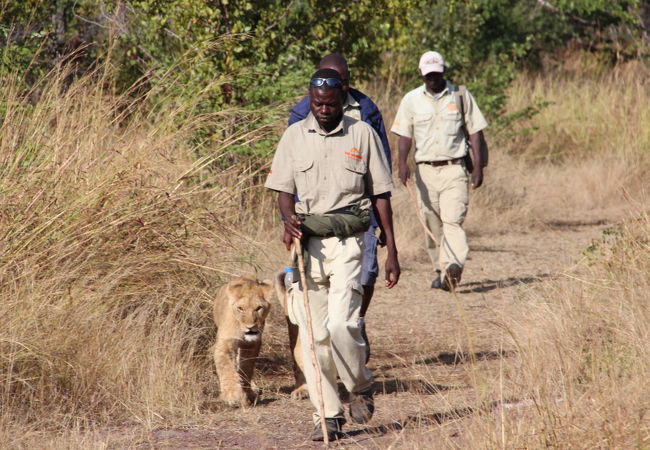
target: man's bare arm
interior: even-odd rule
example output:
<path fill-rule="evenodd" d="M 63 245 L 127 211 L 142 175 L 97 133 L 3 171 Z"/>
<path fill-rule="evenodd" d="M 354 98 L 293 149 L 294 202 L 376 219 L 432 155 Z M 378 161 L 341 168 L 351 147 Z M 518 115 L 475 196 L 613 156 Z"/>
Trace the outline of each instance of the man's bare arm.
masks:
<path fill-rule="evenodd" d="M 471 174 L 471 180 L 470 180 L 472 188 L 475 189 L 481 186 L 483 182 L 483 172 L 484 162 L 482 157 L 483 153 L 481 150 L 482 146 L 488 147 L 482 131 L 479 132 L 469 135 L 470 146 L 472 154 L 473 170 Z"/>

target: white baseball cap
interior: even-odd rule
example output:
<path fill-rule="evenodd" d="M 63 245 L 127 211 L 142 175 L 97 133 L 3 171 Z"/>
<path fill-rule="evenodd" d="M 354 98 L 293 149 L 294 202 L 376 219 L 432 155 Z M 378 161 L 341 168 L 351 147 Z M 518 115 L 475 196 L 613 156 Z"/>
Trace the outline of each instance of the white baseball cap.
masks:
<path fill-rule="evenodd" d="M 438 52 L 432 51 L 428 51 L 421 56 L 419 63 L 419 67 L 420 71 L 423 76 L 429 73 L 434 72 L 444 72 L 445 63 L 443 58 Z"/>

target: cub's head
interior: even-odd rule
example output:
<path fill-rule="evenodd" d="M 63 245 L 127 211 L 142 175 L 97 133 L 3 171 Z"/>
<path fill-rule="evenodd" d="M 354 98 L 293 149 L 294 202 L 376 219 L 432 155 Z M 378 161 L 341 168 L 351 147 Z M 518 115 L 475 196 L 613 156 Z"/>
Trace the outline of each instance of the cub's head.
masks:
<path fill-rule="evenodd" d="M 260 339 L 270 307 L 269 300 L 273 292 L 274 287 L 270 284 L 251 277 L 241 277 L 231 281 L 227 286 L 226 293 L 229 299 L 228 303 L 235 319 L 243 340 L 248 341 L 255 341 Z"/>

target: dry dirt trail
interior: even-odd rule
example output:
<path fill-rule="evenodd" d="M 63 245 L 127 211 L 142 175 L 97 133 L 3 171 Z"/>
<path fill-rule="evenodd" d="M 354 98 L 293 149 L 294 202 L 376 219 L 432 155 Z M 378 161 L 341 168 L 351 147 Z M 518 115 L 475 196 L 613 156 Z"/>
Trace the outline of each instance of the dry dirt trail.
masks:
<path fill-rule="evenodd" d="M 389 291 L 379 284 L 367 318 L 367 327 L 372 353 L 369 365 L 375 374 L 376 414 L 367 425 L 346 424 L 345 430 L 350 436 L 334 445 L 349 448 L 466 448 L 459 425 L 469 417 L 468 400 L 479 394 L 471 378 L 478 373 L 481 379 L 498 379 L 499 367 L 513 358 L 514 348 L 504 348 L 502 330 L 497 324 L 514 311 L 513 305 L 524 292 L 549 279 L 560 276 L 580 259 L 583 251 L 613 221 L 598 218 L 587 222 L 558 222 L 537 226 L 532 231 L 470 237 L 471 254 L 457 296 L 429 288 L 431 280 L 430 264 L 424 250 L 412 245 L 412 251 L 401 255 L 402 277 L 397 287 Z M 308 400 L 293 401 L 288 395 L 292 382 L 288 366 L 262 356 L 258 378 L 264 390 L 260 405 L 242 410 L 232 410 L 217 406 L 205 408 L 210 426 L 201 425 L 152 431 L 136 448 L 302 448 L 319 447 L 307 439 L 312 427 L 310 421 L 312 406 Z M 276 317 L 272 321 L 273 333 L 285 337 L 276 310 Z M 516 399 L 506 399 L 505 407 L 516 407 Z M 494 393 L 496 386 L 484 386 L 485 390 Z M 494 413 L 498 414 L 499 402 L 495 402 Z"/>

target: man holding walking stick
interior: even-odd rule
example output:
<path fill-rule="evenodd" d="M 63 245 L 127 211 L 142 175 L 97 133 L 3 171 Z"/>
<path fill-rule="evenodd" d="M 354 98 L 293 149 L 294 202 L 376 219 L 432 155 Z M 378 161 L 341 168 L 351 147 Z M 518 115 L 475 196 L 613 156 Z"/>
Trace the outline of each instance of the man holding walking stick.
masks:
<path fill-rule="evenodd" d="M 387 258 L 385 264 L 385 284 L 390 289 L 398 282 L 400 271 L 392 226 L 392 213 L 389 195 L 392 185 L 389 167 L 379 138 L 372 128 L 365 123 L 343 115 L 344 90 L 339 73 L 332 69 L 319 69 L 312 77 L 309 85 L 310 113 L 307 118 L 288 127 L 279 143 L 265 186 L 279 192 L 278 202 L 284 225 L 283 241 L 289 250 L 295 237 L 302 242 L 307 287 L 295 282 L 288 301 L 289 317 L 299 325 L 307 384 L 310 398 L 315 408 L 319 409 L 319 390 L 322 394 L 327 438 L 321 430 L 319 413 L 314 414 L 315 426 L 311 438 L 315 440 L 333 440 L 339 438 L 345 420 L 343 406 L 338 396 L 337 374 L 351 395 L 349 414 L 353 422 L 366 423 L 374 412 L 372 374 L 365 364 L 365 345 L 358 323 L 363 291 L 360 279 L 364 232 L 368 229 L 372 209 L 386 238 Z M 322 381 L 322 389 L 318 389 L 316 373 L 312 363 L 303 294 L 305 287 L 308 294 L 317 367 Z M 296 193 L 300 201 L 294 200 Z"/>

